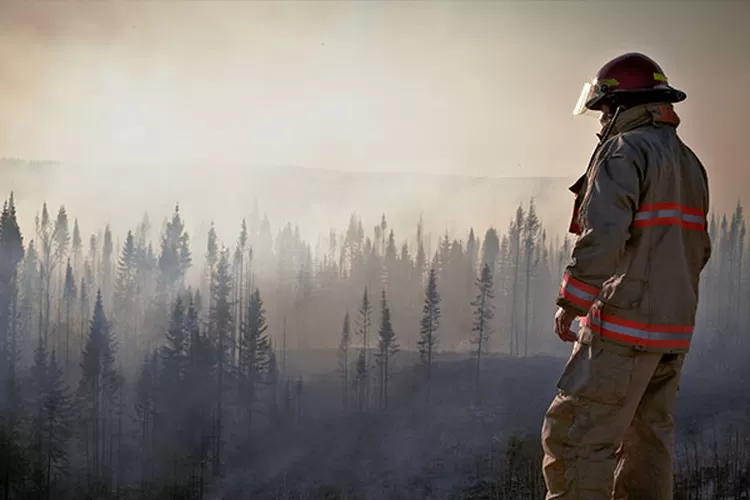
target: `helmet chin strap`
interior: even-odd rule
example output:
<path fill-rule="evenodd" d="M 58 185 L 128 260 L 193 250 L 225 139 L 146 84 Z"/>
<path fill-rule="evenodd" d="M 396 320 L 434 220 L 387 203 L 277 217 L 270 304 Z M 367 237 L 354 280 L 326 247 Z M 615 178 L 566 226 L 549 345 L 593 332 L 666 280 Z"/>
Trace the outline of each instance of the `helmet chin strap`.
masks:
<path fill-rule="evenodd" d="M 604 130 L 601 134 L 597 134 L 600 140 L 599 145 L 603 144 L 609 137 L 610 134 L 618 116 L 625 108 L 623 105 L 618 105 L 609 121 L 606 126 Z"/>

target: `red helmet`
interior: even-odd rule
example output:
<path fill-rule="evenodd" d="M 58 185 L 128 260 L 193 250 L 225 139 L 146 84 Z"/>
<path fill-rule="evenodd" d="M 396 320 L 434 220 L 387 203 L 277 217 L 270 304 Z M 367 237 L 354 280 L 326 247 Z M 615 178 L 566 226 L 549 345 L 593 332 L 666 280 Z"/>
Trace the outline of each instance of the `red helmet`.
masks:
<path fill-rule="evenodd" d="M 668 79 L 658 64 L 647 56 L 639 53 L 626 53 L 606 63 L 597 73 L 593 80 L 585 83 L 578 101 L 574 109 L 574 115 L 580 115 L 589 110 L 598 111 L 604 103 L 628 106 L 650 102 L 680 102 L 686 99 L 686 94 L 668 85 Z"/>

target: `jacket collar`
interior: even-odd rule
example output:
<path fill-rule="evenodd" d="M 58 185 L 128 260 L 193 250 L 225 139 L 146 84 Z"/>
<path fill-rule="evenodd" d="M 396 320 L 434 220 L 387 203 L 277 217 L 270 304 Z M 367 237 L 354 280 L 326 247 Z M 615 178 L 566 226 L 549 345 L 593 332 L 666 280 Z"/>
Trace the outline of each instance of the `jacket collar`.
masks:
<path fill-rule="evenodd" d="M 672 103 L 653 103 L 633 107 L 619 113 L 614 124 L 609 132 L 608 139 L 617 135 L 637 128 L 649 124 L 655 127 L 670 126 L 677 128 L 680 123 L 680 117 L 675 113 Z M 573 184 L 569 188 L 570 191 L 577 194 L 580 193 L 586 182 L 588 170 Z M 591 157 L 592 162 L 601 146 L 601 142 L 596 148 Z M 606 124 L 598 135 L 600 139 L 607 127 Z"/>
<path fill-rule="evenodd" d="M 678 127 L 680 123 L 680 119 L 676 113 L 671 103 L 654 103 L 632 107 L 619 113 L 609 135 L 611 137 L 637 128 L 649 124 L 656 127 L 667 126 Z M 605 126 L 600 133 L 604 132 Z"/>

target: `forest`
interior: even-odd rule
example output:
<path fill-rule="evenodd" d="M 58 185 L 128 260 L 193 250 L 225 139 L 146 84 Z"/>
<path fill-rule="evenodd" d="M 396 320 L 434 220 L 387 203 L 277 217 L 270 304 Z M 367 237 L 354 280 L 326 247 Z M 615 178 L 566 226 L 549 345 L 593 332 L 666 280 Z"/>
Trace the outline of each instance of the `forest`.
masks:
<path fill-rule="evenodd" d="M 574 241 L 540 220 L 533 197 L 507 215 L 507 227 L 469 228 L 457 233 L 425 234 L 421 218 L 410 235 L 395 234 L 385 214 L 378 220 L 364 221 L 356 214 L 315 241 L 305 241 L 292 221 L 273 226 L 256 202 L 248 201 L 247 214 L 236 214 L 237 234 L 220 236 L 211 224 L 202 249 L 196 246 L 178 205 L 171 214 L 145 214 L 136 228 L 115 236 L 108 225 L 83 235 L 79 223 L 87 214 L 69 214 L 64 207 L 39 206 L 33 227 L 20 227 L 13 193 L 7 194 L 0 221 L 0 499 L 417 499 L 421 498 L 542 499 L 544 494 L 539 437 L 542 418 L 571 345 L 561 343 L 553 332 L 554 299 Z M 740 203 L 733 213 L 709 215 L 713 255 L 702 276 L 698 329 L 686 367 L 678 405 L 676 499 L 750 499 L 749 380 L 750 270 L 745 221 Z"/>

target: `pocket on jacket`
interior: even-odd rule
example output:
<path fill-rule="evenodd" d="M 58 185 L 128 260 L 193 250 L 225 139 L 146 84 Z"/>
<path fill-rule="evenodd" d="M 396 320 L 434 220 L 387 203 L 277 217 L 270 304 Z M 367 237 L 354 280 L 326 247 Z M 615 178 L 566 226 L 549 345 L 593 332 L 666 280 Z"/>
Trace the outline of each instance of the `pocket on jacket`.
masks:
<path fill-rule="evenodd" d="M 634 355 L 605 348 L 599 341 L 588 346 L 577 342 L 557 384 L 558 389 L 564 394 L 597 402 L 606 405 L 618 406 L 624 404 L 627 397 L 635 363 Z"/>
<path fill-rule="evenodd" d="M 636 309 L 640 304 L 643 298 L 646 286 L 646 281 L 632 278 L 625 276 L 620 276 L 606 283 L 602 290 L 601 299 L 604 306 L 620 310 L 627 310 Z"/>

